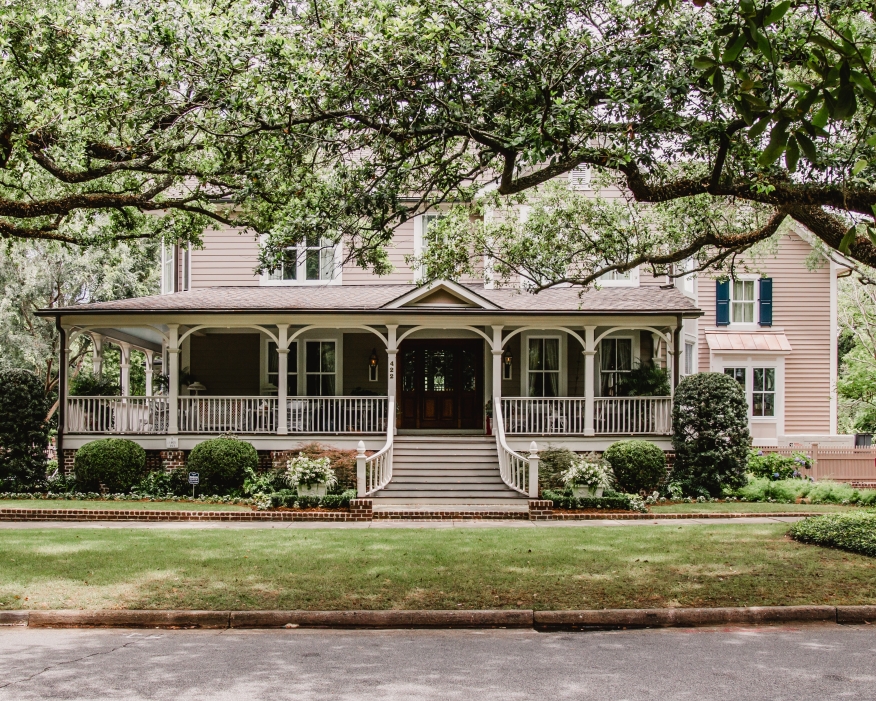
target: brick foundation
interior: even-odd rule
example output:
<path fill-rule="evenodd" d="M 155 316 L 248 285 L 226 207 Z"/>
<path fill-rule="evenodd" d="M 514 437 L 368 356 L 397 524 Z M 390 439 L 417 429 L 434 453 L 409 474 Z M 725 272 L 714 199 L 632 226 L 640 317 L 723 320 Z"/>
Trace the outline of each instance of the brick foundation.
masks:
<path fill-rule="evenodd" d="M 270 467 L 275 470 L 285 470 L 289 459 L 296 456 L 298 451 L 288 450 L 282 450 L 280 451 L 270 451 Z"/>
<path fill-rule="evenodd" d="M 161 451 L 157 450 L 146 450 L 146 460 L 145 467 L 147 472 L 156 471 L 162 469 Z"/>
<path fill-rule="evenodd" d="M 185 451 L 174 449 L 160 451 L 161 467 L 167 472 L 171 472 L 176 469 L 185 467 L 186 463 Z"/>
<path fill-rule="evenodd" d="M 65 475 L 68 476 L 72 474 L 74 468 L 76 449 L 65 449 L 61 452 L 63 453 L 63 458 L 59 465 Z"/>
<path fill-rule="evenodd" d="M 551 520 L 553 517 L 553 502 L 549 500 L 529 500 L 529 520 L 537 521 L 542 520 Z"/>
<path fill-rule="evenodd" d="M 373 501 L 370 499 L 354 499 L 350 501 L 350 520 L 357 521 L 371 521 L 373 518 Z"/>

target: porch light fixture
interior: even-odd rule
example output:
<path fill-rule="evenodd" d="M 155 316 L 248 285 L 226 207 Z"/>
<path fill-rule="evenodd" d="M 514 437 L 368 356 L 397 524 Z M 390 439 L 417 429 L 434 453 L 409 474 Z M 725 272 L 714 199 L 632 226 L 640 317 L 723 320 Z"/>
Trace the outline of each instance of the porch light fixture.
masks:
<path fill-rule="evenodd" d="M 503 356 L 502 363 L 502 376 L 503 380 L 512 380 L 512 363 L 513 357 L 510 351 L 506 351 Z"/>
<path fill-rule="evenodd" d="M 378 379 L 378 357 L 375 349 L 373 349 L 368 363 L 369 381 L 376 382 Z"/>

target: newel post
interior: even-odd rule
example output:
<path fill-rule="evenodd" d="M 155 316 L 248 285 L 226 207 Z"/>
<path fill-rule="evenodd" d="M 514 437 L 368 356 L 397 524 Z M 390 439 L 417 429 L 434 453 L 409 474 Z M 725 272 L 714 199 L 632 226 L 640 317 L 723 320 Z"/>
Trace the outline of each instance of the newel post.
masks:
<path fill-rule="evenodd" d="M 366 458 L 364 441 L 360 440 L 357 445 L 356 465 L 357 471 L 357 494 L 360 498 L 364 496 L 367 490 L 366 481 Z"/>
<path fill-rule="evenodd" d="M 528 496 L 533 499 L 537 499 L 539 494 L 539 461 L 538 450 L 536 442 L 532 441 L 530 445 L 530 453 L 528 457 L 529 469 L 529 477 Z"/>

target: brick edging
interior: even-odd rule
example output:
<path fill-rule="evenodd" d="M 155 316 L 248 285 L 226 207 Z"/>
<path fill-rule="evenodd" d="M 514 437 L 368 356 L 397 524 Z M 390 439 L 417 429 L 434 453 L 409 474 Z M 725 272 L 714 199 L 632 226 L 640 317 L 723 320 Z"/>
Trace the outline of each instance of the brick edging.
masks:
<path fill-rule="evenodd" d="M 291 628 L 398 629 L 427 628 L 530 628 L 541 631 L 572 630 L 587 630 L 807 623 L 866 624 L 876 623 L 876 606 L 814 606 L 807 606 L 574 610 L 561 611 L 505 610 L 424 610 L 276 611 L 111 610 L 0 611 L 0 625 L 39 628 L 193 628 L 216 629 Z"/>

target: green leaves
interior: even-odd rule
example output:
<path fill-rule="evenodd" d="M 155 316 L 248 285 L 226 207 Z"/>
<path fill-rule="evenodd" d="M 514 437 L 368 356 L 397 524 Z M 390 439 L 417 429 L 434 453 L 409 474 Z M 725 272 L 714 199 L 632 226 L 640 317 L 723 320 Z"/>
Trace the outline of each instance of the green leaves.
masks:
<path fill-rule="evenodd" d="M 767 26 L 774 24 L 780 21 L 791 7 L 791 3 L 790 0 L 786 0 L 779 3 L 771 9 L 765 18 L 764 25 Z"/>
<path fill-rule="evenodd" d="M 723 64 L 728 64 L 733 63 L 739 57 L 747 42 L 747 37 L 743 34 L 734 34 L 729 40 L 721 58 Z"/>
<path fill-rule="evenodd" d="M 843 254 L 848 254 L 852 243 L 854 242 L 856 238 L 857 226 L 855 225 L 849 228 L 844 235 L 838 247 L 839 252 Z"/>

